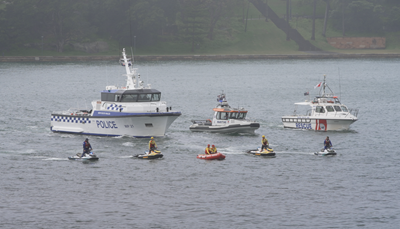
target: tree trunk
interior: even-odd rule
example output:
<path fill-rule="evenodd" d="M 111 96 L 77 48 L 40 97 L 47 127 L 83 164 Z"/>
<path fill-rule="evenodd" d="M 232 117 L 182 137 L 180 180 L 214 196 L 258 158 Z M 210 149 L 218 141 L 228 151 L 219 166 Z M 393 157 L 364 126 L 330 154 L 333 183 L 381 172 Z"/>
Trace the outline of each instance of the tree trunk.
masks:
<path fill-rule="evenodd" d="M 325 37 L 326 37 L 326 31 L 328 16 L 330 6 L 329 4 L 329 0 L 326 0 L 326 7 L 324 20 L 324 24 L 322 36 Z"/>
<path fill-rule="evenodd" d="M 217 9 L 214 10 L 211 16 L 211 20 L 209 29 L 207 37 L 208 39 L 213 40 L 213 32 L 216 24 L 221 16 L 222 7 L 220 4 Z"/>
<path fill-rule="evenodd" d="M 345 26 L 344 19 L 344 14 L 345 16 L 344 11 L 344 4 L 343 0 L 341 1 L 342 9 L 342 37 L 345 37 L 345 27 L 344 24 Z"/>
<path fill-rule="evenodd" d="M 246 17 L 245 28 L 245 33 L 247 31 L 247 27 L 248 15 L 249 8 L 249 4 L 248 2 L 247 11 Z"/>
<path fill-rule="evenodd" d="M 194 52 L 195 38 L 194 39 L 195 34 L 194 36 L 195 29 L 195 25 L 193 21 L 192 28 L 192 43 L 191 52 Z"/>
<path fill-rule="evenodd" d="M 289 31 L 290 27 L 289 20 L 289 0 L 286 0 L 286 19 L 288 26 L 287 25 L 286 37 L 286 41 L 290 41 Z"/>
<path fill-rule="evenodd" d="M 313 13 L 312 28 L 312 33 L 311 40 L 315 40 L 315 25 L 316 9 L 316 0 L 314 0 L 313 5 Z"/>
<path fill-rule="evenodd" d="M 299 47 L 299 51 L 321 51 L 320 49 L 314 46 L 308 41 L 303 38 L 299 32 L 295 29 L 291 28 L 288 22 L 281 18 L 267 5 L 261 0 L 249 0 L 260 12 L 261 14 L 266 15 L 266 9 L 268 9 L 268 18 L 280 29 L 286 33 L 290 33 L 290 38 L 294 40 Z"/>

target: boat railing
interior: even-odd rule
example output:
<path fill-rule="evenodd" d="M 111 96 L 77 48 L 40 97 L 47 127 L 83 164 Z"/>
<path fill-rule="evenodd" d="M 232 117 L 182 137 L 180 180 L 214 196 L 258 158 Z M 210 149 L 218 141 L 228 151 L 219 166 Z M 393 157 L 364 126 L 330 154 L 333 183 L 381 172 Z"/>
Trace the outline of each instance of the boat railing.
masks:
<path fill-rule="evenodd" d="M 349 109 L 349 113 L 356 117 L 358 116 L 359 110 L 358 108 L 354 109 Z"/>
<path fill-rule="evenodd" d="M 57 114 L 60 115 L 72 115 L 83 116 L 87 116 L 91 115 L 92 110 L 86 110 L 74 108 L 71 108 L 66 111 L 53 111 L 52 114 L 57 115 Z"/>
<path fill-rule="evenodd" d="M 250 117 L 246 117 L 245 119 L 239 119 L 237 120 L 242 120 L 250 122 L 257 122 L 257 120 Z"/>

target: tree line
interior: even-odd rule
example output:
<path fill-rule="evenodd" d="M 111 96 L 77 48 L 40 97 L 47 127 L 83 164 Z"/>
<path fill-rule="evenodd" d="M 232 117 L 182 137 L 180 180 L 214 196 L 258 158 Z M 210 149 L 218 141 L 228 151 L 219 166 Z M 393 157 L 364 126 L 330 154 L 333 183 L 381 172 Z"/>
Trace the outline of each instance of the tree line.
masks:
<path fill-rule="evenodd" d="M 245 19 L 245 12 L 249 6 L 249 0 L 67 0 L 7 0 L 0 2 L 0 51 L 12 50 L 26 43 L 51 44 L 52 49 L 62 52 L 73 42 L 90 42 L 99 39 L 114 40 L 120 44 L 132 46 L 135 37 L 139 46 L 151 45 L 165 37 L 178 41 L 182 41 L 192 45 L 190 50 L 194 51 L 196 45 L 206 40 L 215 40 L 217 28 L 231 28 L 234 22 Z M 351 31 L 365 33 L 379 33 L 400 31 L 400 1 L 396 0 L 286 0 L 288 6 L 305 6 L 311 9 L 317 4 L 326 4 L 329 21 L 334 28 L 343 31 Z M 276 0 L 256 0 L 267 5 Z"/>

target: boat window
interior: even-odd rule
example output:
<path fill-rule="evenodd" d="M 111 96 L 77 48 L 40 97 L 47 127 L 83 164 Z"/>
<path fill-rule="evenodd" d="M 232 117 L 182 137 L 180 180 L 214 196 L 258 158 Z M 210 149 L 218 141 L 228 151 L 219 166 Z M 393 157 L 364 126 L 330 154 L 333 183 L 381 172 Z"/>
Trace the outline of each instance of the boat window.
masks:
<path fill-rule="evenodd" d="M 146 102 L 151 101 L 152 95 L 153 94 L 139 94 L 138 102 Z"/>
<path fill-rule="evenodd" d="M 228 119 L 229 115 L 229 113 L 223 112 L 218 112 L 217 117 L 217 119 L 226 120 Z"/>
<path fill-rule="evenodd" d="M 152 101 L 160 101 L 161 94 L 153 94 L 152 99 Z"/>
<path fill-rule="evenodd" d="M 119 95 L 115 95 L 115 100 L 113 101 L 118 102 L 120 97 Z"/>
<path fill-rule="evenodd" d="M 301 122 L 304 123 L 307 121 L 304 119 L 302 119 Z"/>
<path fill-rule="evenodd" d="M 293 119 L 289 119 L 289 122 L 293 122 Z"/>
<path fill-rule="evenodd" d="M 334 112 L 335 111 L 333 107 L 331 106 L 326 106 L 327 111 L 330 112 Z"/>
<path fill-rule="evenodd" d="M 114 93 L 101 93 L 101 100 L 104 101 L 115 101 Z"/>
<path fill-rule="evenodd" d="M 316 109 L 316 113 L 325 113 L 325 110 L 323 106 L 317 106 Z"/>
<path fill-rule="evenodd" d="M 342 111 L 340 107 L 341 106 L 334 106 L 334 107 L 337 112 L 341 112 Z"/>
<path fill-rule="evenodd" d="M 231 113 L 230 114 L 230 119 L 237 119 L 238 113 L 233 112 Z"/>
<path fill-rule="evenodd" d="M 137 94 L 123 94 L 121 98 L 121 102 L 136 102 L 137 100 Z"/>
<path fill-rule="evenodd" d="M 341 106 L 342 111 L 344 112 L 348 112 L 348 110 L 346 106 Z"/>
<path fill-rule="evenodd" d="M 238 113 L 238 118 L 236 119 L 245 119 L 247 113 Z"/>

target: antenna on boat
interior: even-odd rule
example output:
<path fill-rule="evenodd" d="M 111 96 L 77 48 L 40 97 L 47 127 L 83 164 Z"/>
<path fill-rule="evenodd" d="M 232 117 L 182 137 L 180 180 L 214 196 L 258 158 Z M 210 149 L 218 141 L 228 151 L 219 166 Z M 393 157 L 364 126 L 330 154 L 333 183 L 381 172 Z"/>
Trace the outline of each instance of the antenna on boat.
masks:
<path fill-rule="evenodd" d="M 342 99 L 341 96 L 341 88 L 340 75 L 340 68 L 338 67 L 339 81 L 339 93 L 340 101 Z"/>
<path fill-rule="evenodd" d="M 136 41 L 136 36 L 134 36 L 134 45 L 133 43 L 134 48 L 132 52 L 132 44 L 131 46 L 132 60 L 132 66 L 134 62 L 134 54 L 136 50 L 135 49 L 135 42 L 136 44 L 135 39 Z"/>
<path fill-rule="evenodd" d="M 134 62 L 134 54 L 132 50 L 132 46 L 131 48 L 131 52 L 132 60 L 132 65 Z"/>

